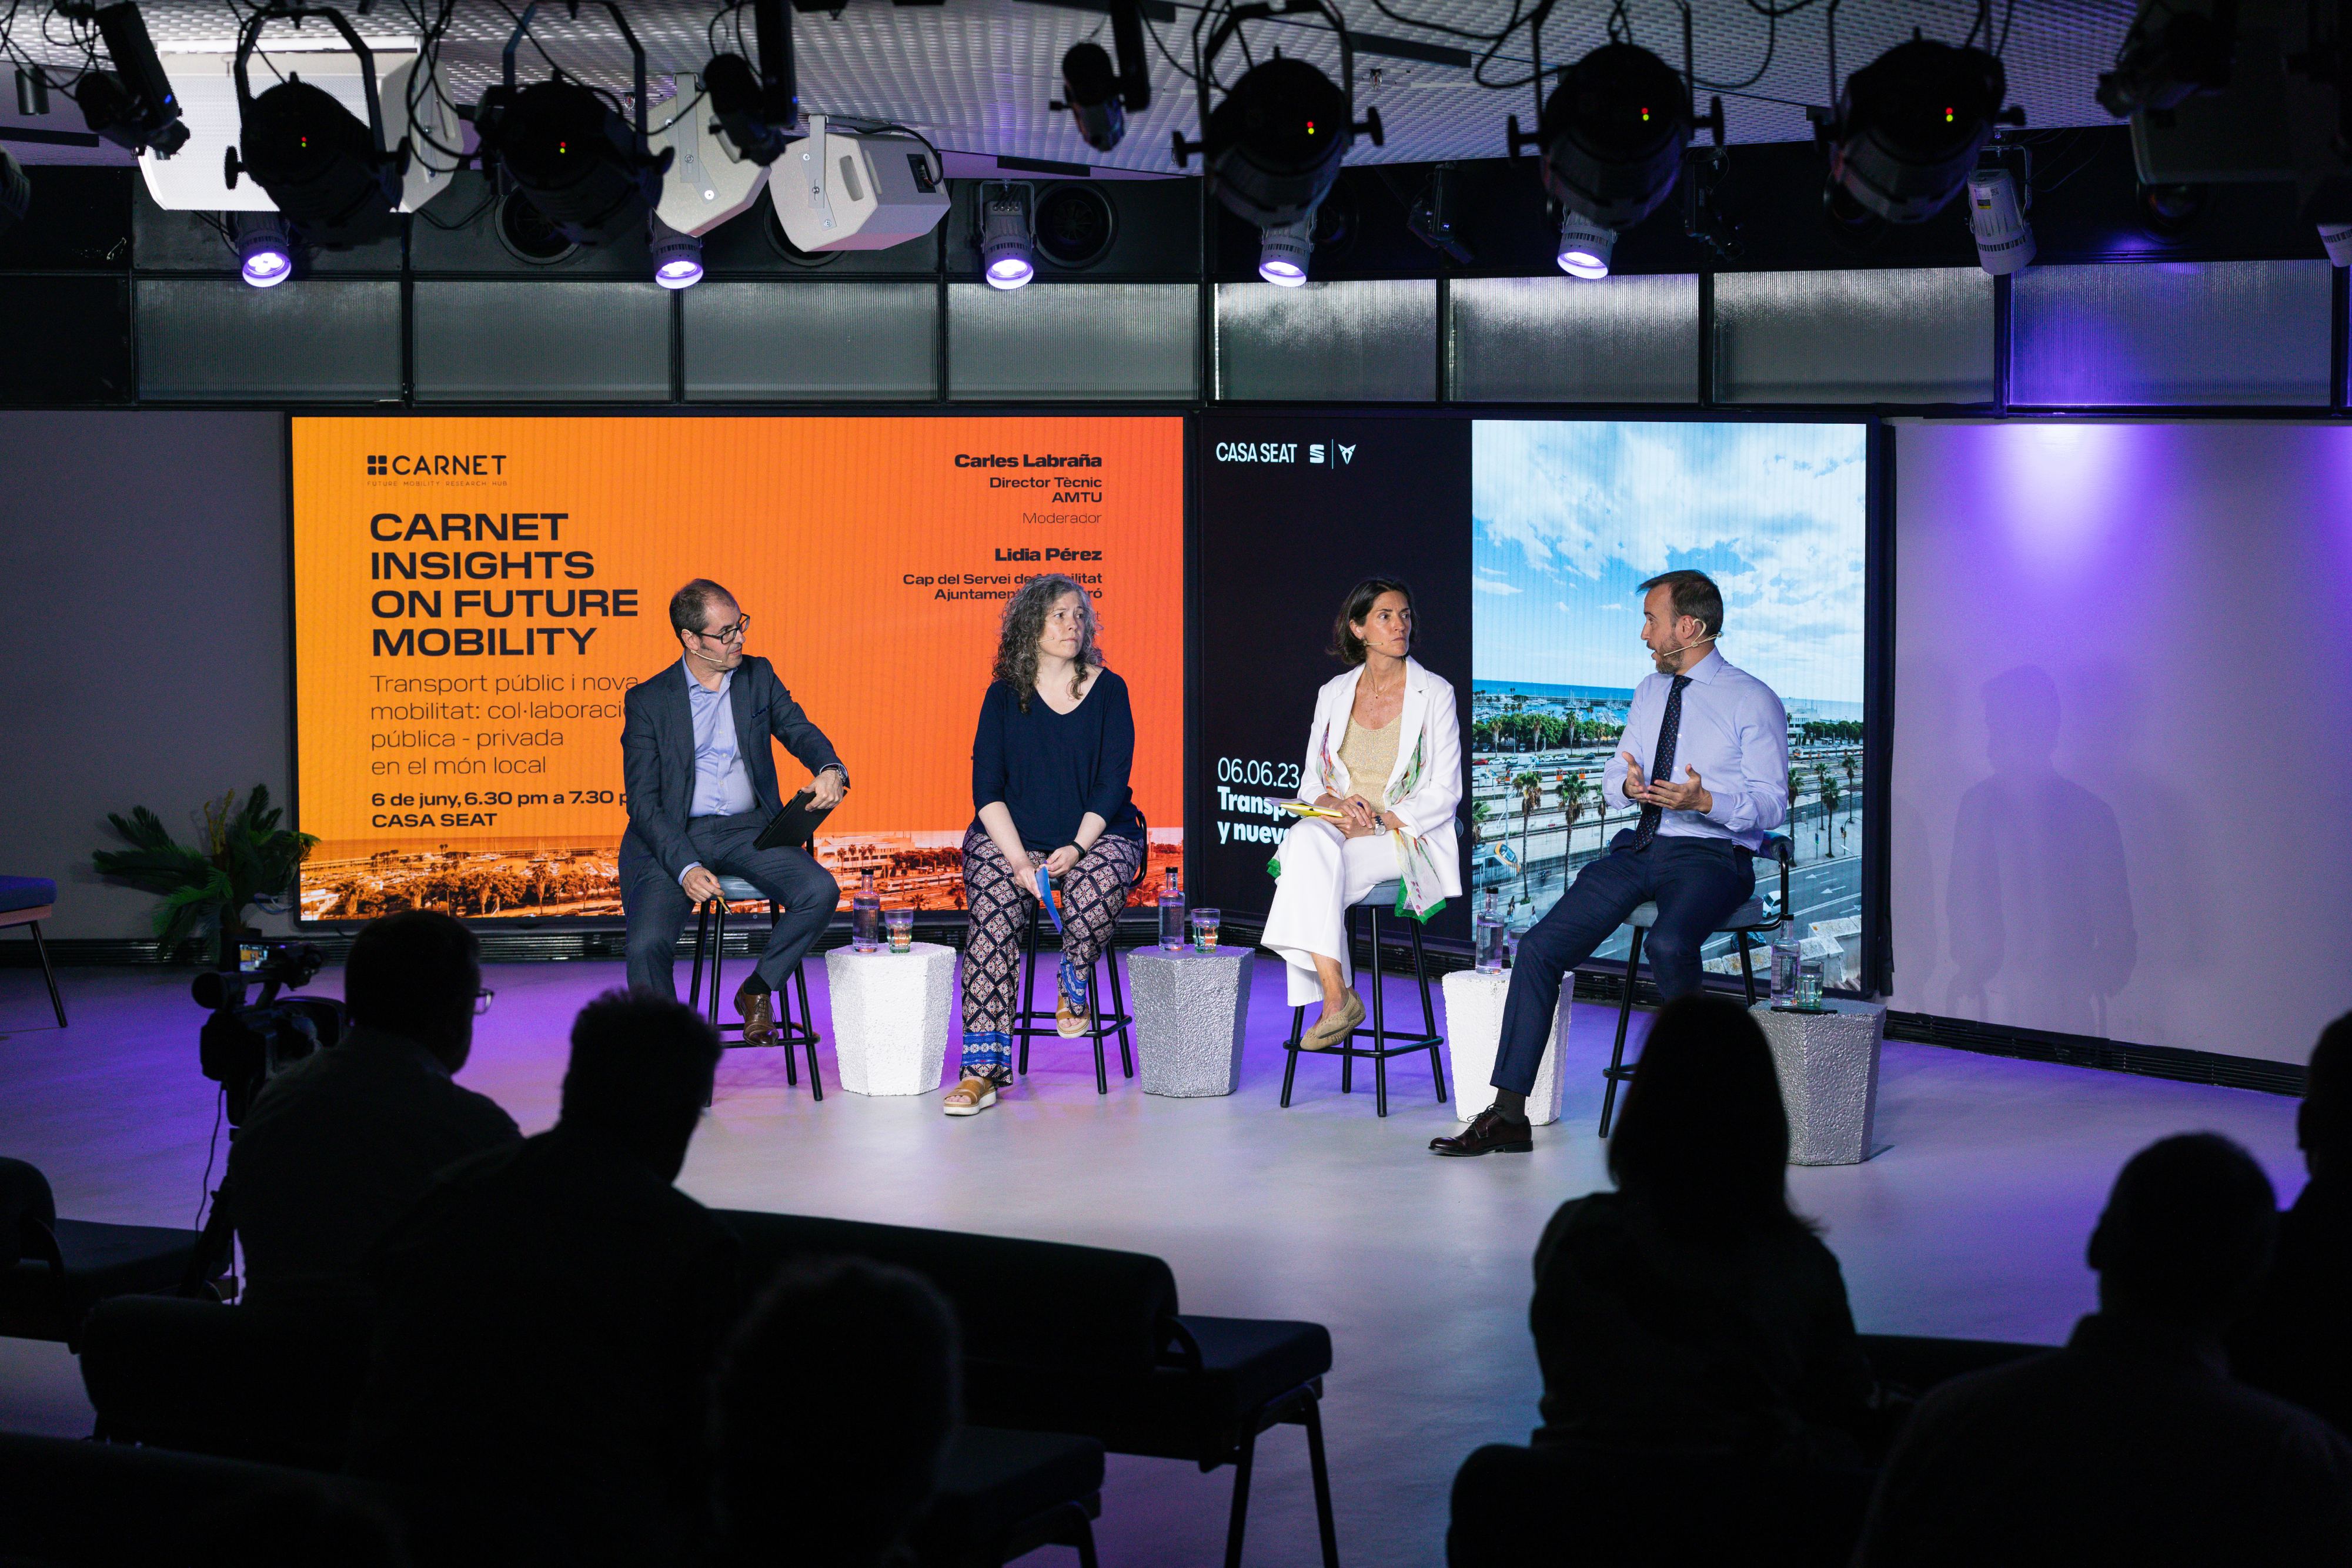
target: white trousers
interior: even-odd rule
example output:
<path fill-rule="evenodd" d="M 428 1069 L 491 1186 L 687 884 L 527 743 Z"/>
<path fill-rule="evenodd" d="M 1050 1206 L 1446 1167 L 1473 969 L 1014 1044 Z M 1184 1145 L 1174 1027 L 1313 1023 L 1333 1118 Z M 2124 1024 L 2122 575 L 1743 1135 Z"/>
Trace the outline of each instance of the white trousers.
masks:
<path fill-rule="evenodd" d="M 1323 991 L 1314 966 L 1317 955 L 1338 962 L 1345 979 L 1352 980 L 1349 945 L 1346 939 L 1346 910 L 1373 888 L 1400 876 L 1395 841 L 1389 831 L 1349 840 L 1328 821 L 1307 818 L 1286 831 L 1276 855 L 1282 870 L 1260 943 L 1285 960 L 1288 1003 L 1297 1007 L 1319 999 Z"/>

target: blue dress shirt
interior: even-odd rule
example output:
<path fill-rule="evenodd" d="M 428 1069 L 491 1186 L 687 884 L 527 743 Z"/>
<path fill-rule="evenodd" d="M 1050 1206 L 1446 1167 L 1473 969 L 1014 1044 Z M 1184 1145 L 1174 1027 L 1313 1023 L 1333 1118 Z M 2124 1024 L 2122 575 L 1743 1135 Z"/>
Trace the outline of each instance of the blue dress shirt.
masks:
<path fill-rule="evenodd" d="M 695 744 L 695 780 L 688 817 L 740 815 L 752 810 L 757 801 L 740 747 L 731 709 L 730 693 L 733 671 L 724 672 L 716 692 L 705 687 L 682 658 L 680 667 L 688 692 Z M 696 860 L 679 873 L 679 881 L 702 863 Z"/>
<path fill-rule="evenodd" d="M 1765 836 L 1786 821 L 1789 810 L 1787 721 L 1783 705 L 1769 686 L 1711 650 L 1687 671 L 1673 768 L 1672 783 L 1689 783 L 1686 768 L 1695 768 L 1713 799 L 1710 811 L 1670 810 L 1664 812 L 1657 835 L 1726 838 L 1753 852 L 1760 849 Z M 1629 752 L 1648 779 L 1674 676 L 1654 673 L 1640 681 L 1630 706 L 1625 728 L 1603 771 L 1603 798 L 1613 810 L 1639 809 L 1624 793 Z"/>

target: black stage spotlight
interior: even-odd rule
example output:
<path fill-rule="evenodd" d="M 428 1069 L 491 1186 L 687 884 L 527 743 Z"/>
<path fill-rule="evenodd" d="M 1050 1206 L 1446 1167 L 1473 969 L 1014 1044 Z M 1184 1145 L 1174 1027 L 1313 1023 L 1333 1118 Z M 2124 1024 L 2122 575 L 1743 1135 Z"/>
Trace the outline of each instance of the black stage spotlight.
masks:
<path fill-rule="evenodd" d="M 646 215 L 658 203 L 660 180 L 674 154 L 667 147 L 657 157 L 649 152 L 646 127 L 646 55 L 616 5 L 604 5 L 633 53 L 635 117 L 634 128 L 597 91 L 560 76 L 520 89 L 515 84 L 515 54 L 538 6 L 527 5 L 504 51 L 502 83 L 486 90 L 476 111 L 475 123 L 486 162 L 493 162 L 568 240 L 581 245 L 598 245 L 644 228 Z"/>
<path fill-rule="evenodd" d="M 1916 38 L 1896 46 L 1850 77 L 1835 109 L 1808 110 L 1831 153 L 1831 173 L 1824 197 L 1832 217 L 1859 226 L 1879 218 L 1896 223 L 1919 223 L 1939 212 L 1964 185 L 1983 144 L 1997 124 L 2022 125 L 2021 109 L 2001 109 L 2007 85 L 2001 62 L 1988 52 Z"/>
<path fill-rule="evenodd" d="M 93 17 L 107 47 L 111 68 L 87 71 L 72 90 L 90 131 L 135 152 L 152 151 L 158 158 L 168 158 L 188 141 L 189 131 L 180 119 L 180 107 L 136 5 L 126 1 L 97 9 Z"/>
<path fill-rule="evenodd" d="M 716 118 L 712 128 L 744 159 L 765 167 L 782 152 L 788 135 L 799 127 L 799 107 L 790 14 L 781 0 L 751 0 L 761 63 L 757 70 L 741 56 L 726 52 L 714 57 L 705 67 L 702 78 Z"/>
<path fill-rule="evenodd" d="M 25 217 L 29 207 L 31 193 L 29 178 L 21 164 L 5 149 L 0 149 L 0 234 L 4 234 Z"/>
<path fill-rule="evenodd" d="M 234 72 L 240 113 L 240 144 L 225 152 L 225 182 L 233 190 L 241 172 L 250 174 L 306 243 L 330 249 L 346 248 L 394 233 L 410 147 L 404 137 L 396 148 L 388 147 L 373 55 L 339 10 L 295 6 L 256 12 L 242 28 Z M 256 99 L 251 91 L 248 63 L 264 25 L 274 20 L 294 20 L 320 16 L 334 25 L 357 58 L 369 118 L 364 124 L 332 96 L 292 73 Z"/>
<path fill-rule="evenodd" d="M 1256 3 L 1232 7 L 1219 23 L 1206 47 L 1197 84 L 1203 133 L 1200 141 L 1188 141 L 1179 131 L 1173 136 L 1176 164 L 1184 168 L 1192 152 L 1202 152 L 1210 187 L 1227 209 L 1262 228 L 1290 226 L 1308 217 L 1337 178 L 1342 159 L 1359 132 L 1381 146 L 1385 140 L 1377 109 L 1360 123 L 1354 120 L 1352 90 L 1337 85 L 1318 68 L 1297 58 L 1275 57 L 1246 70 L 1212 111 L 1208 101 L 1210 68 L 1241 23 L 1276 15 L 1269 4 Z M 1353 48 L 1343 23 L 1322 0 L 1287 0 L 1281 14 L 1319 13 L 1329 22 L 1339 41 L 1342 80 L 1353 81 Z"/>
<path fill-rule="evenodd" d="M 1654 53 L 1630 43 L 1615 41 L 1593 49 L 1562 74 L 1543 107 L 1535 136 L 1522 134 L 1516 115 L 1507 121 L 1507 149 L 1514 158 L 1528 144 L 1538 148 L 1538 174 L 1562 225 L 1557 264 L 1573 277 L 1606 277 L 1615 235 L 1654 212 L 1675 189 L 1695 129 L 1706 125 L 1721 146 L 1724 122 L 1719 98 L 1704 118 L 1695 115 L 1688 81 Z M 1685 47 L 1686 66 L 1692 47 L 1686 15 Z"/>
<path fill-rule="evenodd" d="M 1150 101 L 1148 60 L 1145 57 L 1140 0 L 1109 0 L 1117 63 L 1098 45 L 1084 41 L 1066 51 L 1062 63 L 1064 96 L 1048 108 L 1071 112 L 1083 141 L 1098 152 L 1113 151 L 1123 138 L 1128 113 L 1146 110 Z"/>

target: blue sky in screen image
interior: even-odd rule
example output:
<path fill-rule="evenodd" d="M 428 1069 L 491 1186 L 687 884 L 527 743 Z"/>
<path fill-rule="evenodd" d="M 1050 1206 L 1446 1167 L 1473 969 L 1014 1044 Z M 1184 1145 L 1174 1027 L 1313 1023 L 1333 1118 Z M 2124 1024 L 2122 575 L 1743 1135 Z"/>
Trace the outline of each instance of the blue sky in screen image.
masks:
<path fill-rule="evenodd" d="M 1722 653 L 1819 718 L 1860 718 L 1864 690 L 1864 570 L 1865 538 L 1865 427 L 1856 424 L 1660 422 L 1475 421 L 1473 448 L 1474 678 L 1481 687 L 1511 683 L 1629 690 L 1654 667 L 1640 642 L 1640 580 L 1671 569 L 1699 568 L 1717 579 L 1727 602 Z"/>

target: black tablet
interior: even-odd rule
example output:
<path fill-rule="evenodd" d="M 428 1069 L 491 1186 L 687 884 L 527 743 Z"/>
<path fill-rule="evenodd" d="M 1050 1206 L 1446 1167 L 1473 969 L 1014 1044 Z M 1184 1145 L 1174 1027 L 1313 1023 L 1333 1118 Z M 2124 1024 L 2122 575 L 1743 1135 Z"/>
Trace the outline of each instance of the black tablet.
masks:
<path fill-rule="evenodd" d="M 803 788 L 791 800 L 763 831 L 755 842 L 755 848 L 764 851 L 782 847 L 813 849 L 814 831 L 830 814 L 833 808 L 817 809 L 812 805 L 814 788 Z"/>

